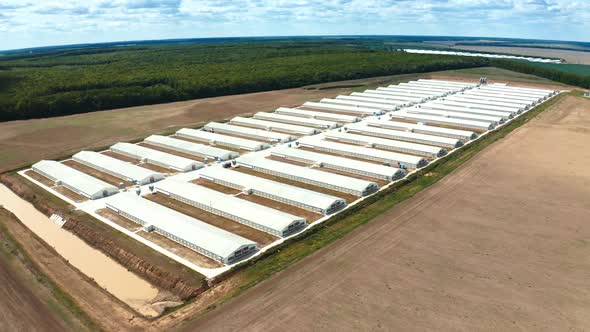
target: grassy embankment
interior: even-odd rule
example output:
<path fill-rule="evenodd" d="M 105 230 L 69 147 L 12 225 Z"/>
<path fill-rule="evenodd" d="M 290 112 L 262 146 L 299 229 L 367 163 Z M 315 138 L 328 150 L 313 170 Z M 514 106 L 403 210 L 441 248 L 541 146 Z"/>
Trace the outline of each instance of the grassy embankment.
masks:
<path fill-rule="evenodd" d="M 332 218 L 317 228 L 290 240 L 252 261 L 245 263 L 242 267 L 234 276 L 239 282 L 237 286 L 217 303 L 220 304 L 236 296 L 242 292 L 274 274 L 285 269 L 318 250 L 341 238 L 361 226 L 367 223 L 398 204 L 437 182 L 466 162 L 479 152 L 497 140 L 501 139 L 545 110 L 565 95 L 561 95 L 528 112 L 509 124 L 466 146 L 436 163 L 428 166 L 386 190 L 368 198 L 360 204 Z M 209 309 L 216 307 L 212 305 Z"/>

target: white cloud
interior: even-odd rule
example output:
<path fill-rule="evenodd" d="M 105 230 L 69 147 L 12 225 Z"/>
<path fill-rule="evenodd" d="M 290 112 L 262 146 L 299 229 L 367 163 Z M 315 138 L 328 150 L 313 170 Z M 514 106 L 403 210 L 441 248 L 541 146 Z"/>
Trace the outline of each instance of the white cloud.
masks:
<path fill-rule="evenodd" d="M 471 35 L 475 32 L 492 36 L 503 36 L 532 38 L 590 39 L 590 1 L 540 0 L 332 0 L 321 1 L 301 0 L 87 0 L 2 0 L 0 7 L 0 45 L 4 48 L 38 45 L 59 44 L 73 40 L 84 42 L 99 41 L 92 35 L 100 36 L 100 40 L 141 39 L 238 35 L 336 34 L 438 34 Z M 23 33 L 31 40 L 12 37 Z"/>

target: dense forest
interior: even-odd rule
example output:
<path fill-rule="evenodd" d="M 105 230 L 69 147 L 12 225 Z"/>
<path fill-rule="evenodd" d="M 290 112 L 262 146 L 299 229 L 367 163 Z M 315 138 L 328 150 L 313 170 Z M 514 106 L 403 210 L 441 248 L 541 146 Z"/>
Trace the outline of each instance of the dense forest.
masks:
<path fill-rule="evenodd" d="M 0 57 L 0 121 L 57 116 L 115 108 L 175 101 L 214 96 L 288 88 L 323 82 L 361 78 L 376 76 L 484 66 L 487 60 L 482 59 L 409 54 L 376 49 L 371 41 L 355 42 L 340 39 L 332 40 L 309 40 L 172 44 L 70 49 L 5 55 Z"/>
<path fill-rule="evenodd" d="M 493 66 L 509 70 L 543 77 L 555 81 L 575 86 L 586 88 L 590 88 L 590 74 L 587 68 L 590 66 L 584 65 L 576 65 L 581 67 L 571 67 L 574 65 L 565 65 L 559 64 L 551 66 L 543 64 L 538 64 L 522 61 L 500 60 L 490 60 L 490 65 Z M 574 70 L 572 70 L 573 68 L 578 68 Z"/>
<path fill-rule="evenodd" d="M 0 55 L 0 121 L 58 116 L 108 109 L 216 96 L 289 88 L 324 82 L 379 76 L 487 66 L 491 65 L 511 70 L 540 76 L 577 86 L 590 87 L 590 76 L 533 65 L 522 61 L 490 60 L 482 58 L 411 54 L 393 51 L 394 39 L 372 38 L 304 38 L 248 40 L 212 40 L 196 42 L 139 43 L 135 44 L 68 47 L 6 52 Z"/>

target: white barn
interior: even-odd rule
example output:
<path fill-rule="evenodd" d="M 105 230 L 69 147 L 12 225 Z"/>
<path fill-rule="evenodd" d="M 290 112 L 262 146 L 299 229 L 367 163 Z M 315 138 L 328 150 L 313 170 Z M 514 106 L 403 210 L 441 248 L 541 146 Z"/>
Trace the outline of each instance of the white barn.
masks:
<path fill-rule="evenodd" d="M 283 133 L 271 132 L 264 130 L 257 129 L 231 125 L 223 123 L 211 122 L 204 126 L 204 130 L 215 133 L 219 133 L 232 135 L 254 139 L 262 140 L 274 143 L 278 142 L 282 143 L 291 141 L 295 139 L 293 136 Z"/>
<path fill-rule="evenodd" d="M 111 197 L 105 205 L 113 211 L 130 220 L 143 226 L 146 231 L 153 231 L 206 256 L 226 264 L 232 264 L 251 255 L 258 250 L 256 243 L 234 234 L 213 226 L 204 222 L 140 197 L 132 193 L 127 193 Z"/>
<path fill-rule="evenodd" d="M 203 167 L 203 163 L 198 162 L 190 159 L 178 156 L 130 143 L 117 143 L 109 148 L 112 151 L 148 163 L 156 165 L 170 169 L 174 171 L 187 172 Z"/>
<path fill-rule="evenodd" d="M 157 146 L 163 147 L 172 150 L 196 156 L 207 159 L 222 161 L 230 160 L 235 158 L 240 155 L 235 152 L 211 146 L 186 141 L 158 135 L 152 135 L 144 140 L 144 142 Z"/>
<path fill-rule="evenodd" d="M 119 190 L 115 187 L 91 176 L 56 161 L 46 160 L 42 160 L 32 166 L 32 170 L 41 175 L 51 180 L 57 184 L 60 184 L 72 191 L 89 199 L 97 199 L 109 196 L 118 193 Z"/>
<path fill-rule="evenodd" d="M 279 237 L 285 237 L 291 235 L 307 226 L 306 220 L 302 218 L 258 204 L 216 191 L 205 187 L 186 182 L 181 182 L 169 180 L 161 182 L 154 187 L 156 191 L 179 201 L 193 206 L 219 216 L 224 217 L 242 224 Z"/>
<path fill-rule="evenodd" d="M 259 151 L 270 147 L 270 145 L 266 143 L 230 136 L 214 133 L 207 131 L 184 128 L 176 131 L 176 136 L 202 141 L 214 145 L 226 146 L 232 148 L 242 149 L 252 151 Z"/>
<path fill-rule="evenodd" d="M 117 159 L 103 154 L 91 151 L 80 151 L 71 158 L 77 162 L 127 181 L 142 185 L 156 182 L 161 180 L 165 177 L 160 173 Z"/>

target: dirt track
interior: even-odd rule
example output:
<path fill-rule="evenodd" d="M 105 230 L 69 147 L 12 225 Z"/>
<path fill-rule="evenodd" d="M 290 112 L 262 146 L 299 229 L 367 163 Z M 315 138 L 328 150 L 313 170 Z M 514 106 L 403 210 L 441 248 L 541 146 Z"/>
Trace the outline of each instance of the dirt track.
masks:
<path fill-rule="evenodd" d="M 293 330 L 516 330 L 582 330 L 590 328 L 590 187 L 590 175 L 587 166 L 590 161 L 590 102 L 569 96 L 553 108 L 482 152 L 450 176 L 386 213 L 371 223 L 284 272 L 279 274 L 197 321 L 187 325 L 187 330 L 284 330 L 286 326 Z"/>

